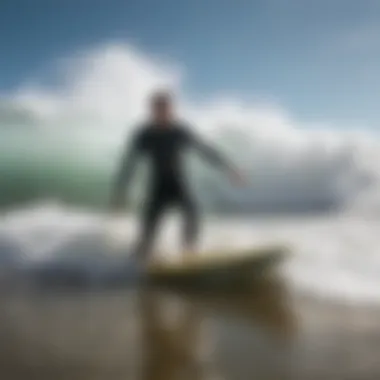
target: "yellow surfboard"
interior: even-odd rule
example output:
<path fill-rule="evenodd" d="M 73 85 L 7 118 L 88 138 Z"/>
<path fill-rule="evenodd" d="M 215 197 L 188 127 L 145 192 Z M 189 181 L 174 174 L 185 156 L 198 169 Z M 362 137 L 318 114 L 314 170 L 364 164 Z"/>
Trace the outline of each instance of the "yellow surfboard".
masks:
<path fill-rule="evenodd" d="M 221 251 L 208 252 L 204 252 L 185 259 L 167 260 L 152 263 L 148 265 L 147 270 L 148 279 L 153 282 L 176 284 L 186 284 L 192 286 L 214 283 L 222 283 L 227 284 L 243 278 L 260 275 L 273 268 L 287 256 L 289 250 L 284 246 L 267 246 L 269 245 L 242 249 L 233 249 Z"/>

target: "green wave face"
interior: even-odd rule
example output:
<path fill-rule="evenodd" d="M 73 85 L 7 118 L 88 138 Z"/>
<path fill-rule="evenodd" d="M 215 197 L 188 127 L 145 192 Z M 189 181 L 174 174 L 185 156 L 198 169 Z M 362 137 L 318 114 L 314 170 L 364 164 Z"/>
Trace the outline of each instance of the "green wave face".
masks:
<path fill-rule="evenodd" d="M 33 131 L 15 131 L 11 132 L 2 132 L 0 151 L 0 204 L 1 208 L 10 207 L 22 203 L 29 203 L 37 200 L 50 199 L 56 199 L 64 202 L 81 205 L 100 205 L 105 202 L 113 169 L 110 160 L 105 160 L 105 152 L 99 151 L 98 157 L 94 157 L 86 145 L 77 141 L 68 134 L 56 135 Z"/>

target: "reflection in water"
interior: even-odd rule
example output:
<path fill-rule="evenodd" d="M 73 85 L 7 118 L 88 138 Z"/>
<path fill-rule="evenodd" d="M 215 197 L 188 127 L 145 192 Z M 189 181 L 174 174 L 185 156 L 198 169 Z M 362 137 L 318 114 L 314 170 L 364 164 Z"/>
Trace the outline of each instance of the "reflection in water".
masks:
<path fill-rule="evenodd" d="M 188 302 L 173 302 L 173 298 L 165 303 L 164 296 L 152 291 L 146 291 L 140 295 L 143 353 L 142 380 L 169 380 L 183 378 L 187 378 L 196 380 L 210 378 L 206 375 L 211 370 L 202 361 L 199 356 L 200 348 L 202 323 L 204 316 L 200 315 L 199 308 Z M 171 313 L 165 315 L 164 311 Z"/>
<path fill-rule="evenodd" d="M 204 310 L 209 310 L 232 319 L 236 322 L 245 322 L 249 325 L 257 326 L 259 324 L 270 333 L 279 337 L 291 337 L 296 331 L 296 321 L 292 312 L 291 301 L 286 288 L 282 282 L 271 279 L 254 282 L 250 288 L 243 288 L 238 291 L 218 293 L 193 294 L 188 292 L 184 294 L 182 293 L 183 298 L 194 304 L 202 305 Z"/>
<path fill-rule="evenodd" d="M 8 295 L 2 294 L 0 298 L 0 378 L 15 380 L 31 379 L 48 380 L 68 379 L 73 380 L 162 380 L 180 379 L 203 380 L 250 380 L 256 378 L 272 380 L 283 379 L 313 379 L 324 378 L 345 379 L 351 373 L 359 376 L 350 378 L 379 378 L 380 370 L 378 357 L 379 333 L 378 322 L 380 315 L 378 310 L 336 305 L 298 298 L 293 300 L 298 317 L 294 317 L 290 301 L 285 289 L 280 283 L 262 281 L 249 289 L 220 293 L 150 289 L 62 293 L 33 292 Z"/>
<path fill-rule="evenodd" d="M 212 334 L 212 327 L 215 317 L 225 316 L 235 323 L 246 322 L 252 326 L 260 324 L 275 336 L 285 338 L 294 330 L 294 323 L 289 310 L 289 303 L 280 284 L 269 281 L 262 281 L 251 288 L 231 293 L 205 293 L 186 291 L 176 292 L 171 294 L 148 290 L 140 293 L 140 306 L 142 326 L 142 341 L 145 348 L 142 380 L 180 379 L 185 378 L 196 380 L 205 379 L 224 379 L 217 367 L 217 337 Z M 169 311 L 170 321 L 165 318 L 165 311 Z M 175 311 L 174 306 L 180 314 L 175 319 Z M 247 374 L 243 375 L 247 380 L 251 376 Z"/>
<path fill-rule="evenodd" d="M 239 367 L 227 376 L 228 369 L 220 369 L 222 363 L 233 369 L 233 359 L 223 359 L 223 353 L 232 344 L 220 341 L 220 336 L 234 325 L 245 326 L 246 332 L 253 327 L 260 329 L 265 326 L 273 332 L 288 331 L 291 324 L 288 312 L 277 288 L 267 284 L 242 293 L 222 294 L 179 292 L 169 292 L 152 289 L 93 292 L 60 293 L 45 292 L 2 295 L 0 302 L 0 378 L 13 379 L 68 379 L 72 380 L 117 379 L 165 380 L 178 379 L 204 380 L 223 379 L 251 379 L 251 373 Z M 239 342 L 236 343 L 234 349 L 239 352 Z M 250 354 L 249 362 L 254 360 L 254 355 Z"/>

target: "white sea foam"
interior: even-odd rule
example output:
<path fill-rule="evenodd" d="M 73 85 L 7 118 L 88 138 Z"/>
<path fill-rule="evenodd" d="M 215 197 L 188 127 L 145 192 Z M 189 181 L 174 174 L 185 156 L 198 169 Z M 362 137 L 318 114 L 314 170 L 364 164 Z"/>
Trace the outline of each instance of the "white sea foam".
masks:
<path fill-rule="evenodd" d="M 206 219 L 200 247 L 240 247 L 258 244 L 286 243 L 291 247 L 292 257 L 284 266 L 283 272 L 287 281 L 295 290 L 319 297 L 327 297 L 354 302 L 380 302 L 380 282 L 378 274 L 380 270 L 380 242 L 378 234 L 380 220 L 346 215 L 338 215 L 329 217 L 269 218 L 264 220 L 252 219 Z M 129 234 L 126 244 L 117 247 L 109 245 L 106 241 L 103 220 L 98 216 L 69 210 L 56 206 L 44 207 L 40 206 L 12 214 L 0 221 L 0 258 L 2 267 L 32 269 L 39 267 L 69 269 L 84 278 L 100 278 L 120 275 L 127 266 L 120 265 L 127 262 L 129 245 L 137 231 L 137 224 L 134 218 L 128 218 L 122 221 Z M 174 255 L 179 243 L 180 231 L 175 215 L 166 221 L 158 240 L 158 251 Z"/>

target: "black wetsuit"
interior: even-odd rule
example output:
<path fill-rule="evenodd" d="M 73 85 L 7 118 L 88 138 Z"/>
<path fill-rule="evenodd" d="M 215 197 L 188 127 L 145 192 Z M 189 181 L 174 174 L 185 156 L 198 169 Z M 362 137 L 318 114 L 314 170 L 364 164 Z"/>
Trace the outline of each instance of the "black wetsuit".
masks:
<path fill-rule="evenodd" d="M 116 194 L 120 194 L 133 173 L 137 158 L 141 155 L 146 156 L 149 160 L 151 175 L 148 187 L 148 196 L 144 206 L 142 225 L 142 234 L 137 249 L 137 253 L 145 255 L 151 248 L 159 220 L 166 208 L 171 205 L 176 205 L 181 208 L 185 216 L 184 235 L 184 243 L 190 248 L 196 240 L 198 231 L 198 217 L 197 208 L 188 186 L 183 165 L 183 153 L 189 148 L 195 148 L 212 163 L 222 168 L 227 168 L 228 164 L 218 152 L 200 140 L 182 124 L 173 122 L 171 126 L 162 126 L 151 124 L 141 127 L 133 137 L 129 148 L 125 152 L 116 185 Z"/>

